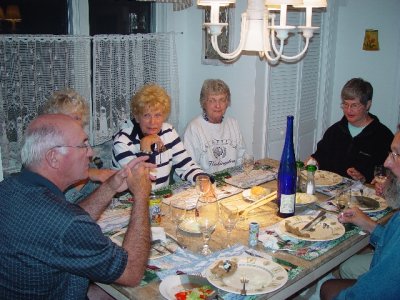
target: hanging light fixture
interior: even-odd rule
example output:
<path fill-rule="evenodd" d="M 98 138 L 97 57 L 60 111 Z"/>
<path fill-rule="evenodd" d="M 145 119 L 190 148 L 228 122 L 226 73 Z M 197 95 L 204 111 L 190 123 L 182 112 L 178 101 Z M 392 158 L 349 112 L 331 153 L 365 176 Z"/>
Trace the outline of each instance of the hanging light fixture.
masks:
<path fill-rule="evenodd" d="M 241 24 L 240 41 L 238 46 L 232 53 L 224 53 L 220 51 L 217 38 L 221 33 L 224 26 L 228 26 L 228 23 L 220 23 L 219 18 L 219 13 L 220 7 L 228 6 L 235 3 L 237 0 L 197 0 L 197 6 L 211 6 L 210 19 L 210 23 L 203 23 L 211 37 L 211 43 L 214 49 L 223 59 L 230 60 L 234 60 L 238 58 L 242 51 L 258 52 L 260 58 L 265 58 L 272 63 L 276 63 L 280 60 L 287 61 L 295 61 L 301 59 L 307 50 L 310 40 L 313 36 L 314 31 L 320 27 L 312 27 L 312 8 L 327 7 L 327 0 L 248 0 L 248 4 L 246 12 L 242 13 L 241 20 Z M 306 14 L 306 22 L 305 26 L 297 26 L 302 33 L 305 40 L 305 44 L 303 48 L 297 55 L 291 56 L 287 56 L 283 54 L 284 43 L 289 35 L 289 31 L 295 29 L 296 26 L 290 26 L 286 24 L 288 5 L 297 8 L 305 8 Z M 276 13 L 280 14 L 279 24 L 275 24 Z"/>

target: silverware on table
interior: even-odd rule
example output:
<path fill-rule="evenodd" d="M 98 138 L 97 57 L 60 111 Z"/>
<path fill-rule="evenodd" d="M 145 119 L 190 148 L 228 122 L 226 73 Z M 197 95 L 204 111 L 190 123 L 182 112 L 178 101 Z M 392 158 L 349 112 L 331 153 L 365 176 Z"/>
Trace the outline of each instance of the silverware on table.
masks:
<path fill-rule="evenodd" d="M 246 296 L 247 294 L 246 287 L 246 283 L 250 282 L 249 281 L 245 276 L 242 276 L 240 280 L 241 283 L 243 283 L 243 286 L 241 290 L 240 295 L 242 295 Z"/>
<path fill-rule="evenodd" d="M 309 222 L 302 228 L 299 230 L 305 230 L 311 226 L 315 222 L 319 219 L 323 217 L 324 215 L 325 217 L 326 211 L 320 211 L 318 215 Z"/>

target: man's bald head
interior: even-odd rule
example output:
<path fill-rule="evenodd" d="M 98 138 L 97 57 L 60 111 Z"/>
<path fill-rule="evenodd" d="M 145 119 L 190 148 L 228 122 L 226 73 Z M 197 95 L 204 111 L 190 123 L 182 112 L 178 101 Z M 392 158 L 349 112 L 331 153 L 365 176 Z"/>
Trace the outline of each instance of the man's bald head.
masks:
<path fill-rule="evenodd" d="M 44 158 L 47 151 L 56 146 L 65 144 L 66 132 L 76 129 L 73 127 L 80 128 L 79 124 L 69 116 L 61 114 L 46 114 L 39 116 L 31 122 L 25 132 L 25 140 L 21 152 L 21 160 L 23 165 L 28 168 L 38 165 Z"/>

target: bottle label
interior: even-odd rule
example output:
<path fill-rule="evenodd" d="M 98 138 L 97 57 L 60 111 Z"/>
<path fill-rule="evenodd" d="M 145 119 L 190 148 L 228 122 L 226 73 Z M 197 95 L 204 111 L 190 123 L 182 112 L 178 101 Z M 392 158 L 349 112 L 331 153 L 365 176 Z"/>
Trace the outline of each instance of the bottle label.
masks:
<path fill-rule="evenodd" d="M 281 194 L 280 205 L 280 209 L 279 207 L 280 213 L 288 214 L 293 213 L 294 213 L 295 201 L 295 194 L 285 195 L 286 194 Z"/>
<path fill-rule="evenodd" d="M 308 183 L 307 186 L 306 192 L 307 194 L 314 195 L 315 193 L 315 188 L 313 183 Z"/>

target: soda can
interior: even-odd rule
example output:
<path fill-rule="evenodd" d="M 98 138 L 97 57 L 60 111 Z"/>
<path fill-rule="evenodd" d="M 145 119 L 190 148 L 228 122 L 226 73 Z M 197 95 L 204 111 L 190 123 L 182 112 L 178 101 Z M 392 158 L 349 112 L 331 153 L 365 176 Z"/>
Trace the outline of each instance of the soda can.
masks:
<path fill-rule="evenodd" d="M 149 210 L 150 220 L 151 226 L 159 226 L 161 222 L 161 205 L 162 199 L 161 197 L 156 195 L 153 193 L 151 193 L 149 199 Z"/>
<path fill-rule="evenodd" d="M 249 225 L 249 238 L 248 243 L 249 247 L 253 247 L 252 248 L 257 246 L 258 239 L 259 233 L 259 224 L 256 222 L 251 222 Z"/>

